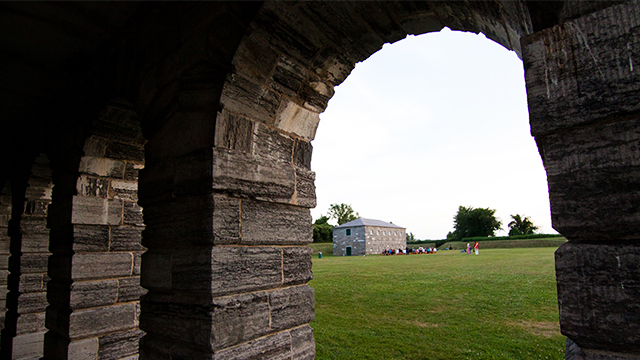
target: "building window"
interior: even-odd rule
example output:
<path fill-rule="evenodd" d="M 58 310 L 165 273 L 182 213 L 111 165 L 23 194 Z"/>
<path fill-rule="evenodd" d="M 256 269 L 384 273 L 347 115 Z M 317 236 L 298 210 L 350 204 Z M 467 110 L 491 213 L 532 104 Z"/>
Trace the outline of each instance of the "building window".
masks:
<path fill-rule="evenodd" d="M 351 229 L 346 229 L 346 236 L 351 236 Z"/>
<path fill-rule="evenodd" d="M 380 235 L 380 231 L 377 231 L 377 235 Z"/>

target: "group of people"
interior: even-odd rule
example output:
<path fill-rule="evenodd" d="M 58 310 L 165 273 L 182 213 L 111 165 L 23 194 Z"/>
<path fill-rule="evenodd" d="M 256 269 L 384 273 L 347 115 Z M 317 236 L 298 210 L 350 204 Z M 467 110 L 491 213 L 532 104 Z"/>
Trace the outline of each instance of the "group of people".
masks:
<path fill-rule="evenodd" d="M 391 255 L 414 254 L 433 254 L 437 252 L 437 250 L 435 247 L 431 248 L 426 248 L 420 247 L 416 249 L 409 248 L 401 249 L 390 249 L 384 250 L 382 251 L 382 255 Z"/>
<path fill-rule="evenodd" d="M 475 253 L 475 255 L 478 255 L 479 251 L 479 246 L 478 242 L 474 242 L 473 249 Z M 469 256 L 471 253 L 471 244 L 469 243 L 467 243 L 467 247 L 466 252 Z M 464 253 L 464 250 L 463 251 Z"/>

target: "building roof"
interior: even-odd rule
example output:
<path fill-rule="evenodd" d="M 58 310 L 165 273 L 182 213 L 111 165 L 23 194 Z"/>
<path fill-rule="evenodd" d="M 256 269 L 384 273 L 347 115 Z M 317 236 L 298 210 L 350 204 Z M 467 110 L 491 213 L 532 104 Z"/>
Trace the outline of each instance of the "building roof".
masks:
<path fill-rule="evenodd" d="M 372 219 L 360 218 L 338 226 L 334 228 L 352 227 L 361 226 L 374 226 L 383 227 L 400 228 L 404 229 L 403 227 L 390 223 L 378 220 Z"/>

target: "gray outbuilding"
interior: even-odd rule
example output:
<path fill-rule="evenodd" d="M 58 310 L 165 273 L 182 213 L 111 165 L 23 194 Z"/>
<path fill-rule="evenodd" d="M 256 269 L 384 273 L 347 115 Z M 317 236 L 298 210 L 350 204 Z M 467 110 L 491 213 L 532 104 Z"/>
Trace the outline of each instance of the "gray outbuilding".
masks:
<path fill-rule="evenodd" d="M 372 219 L 360 218 L 335 227 L 333 231 L 333 252 L 334 256 L 344 256 L 374 254 L 380 253 L 384 250 L 406 248 L 406 228 L 390 223 Z"/>

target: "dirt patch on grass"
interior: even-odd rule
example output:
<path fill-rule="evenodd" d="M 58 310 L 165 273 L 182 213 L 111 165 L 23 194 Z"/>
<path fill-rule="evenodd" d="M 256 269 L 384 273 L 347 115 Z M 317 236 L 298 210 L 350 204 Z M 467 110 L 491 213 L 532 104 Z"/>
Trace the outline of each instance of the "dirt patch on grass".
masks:
<path fill-rule="evenodd" d="M 438 324 L 430 323 L 425 323 L 417 321 L 411 321 L 410 323 L 416 326 L 424 328 L 434 328 L 439 326 Z"/>
<path fill-rule="evenodd" d="M 560 331 L 560 327 L 559 323 L 555 322 L 545 322 L 529 320 L 527 321 L 513 322 L 509 321 L 507 325 L 518 327 L 532 334 L 532 335 L 541 336 L 548 338 L 561 335 Z"/>

